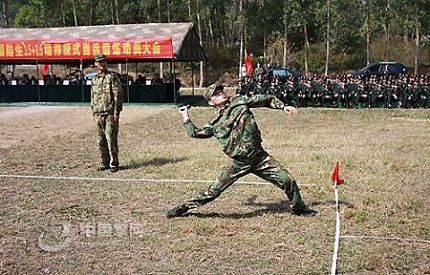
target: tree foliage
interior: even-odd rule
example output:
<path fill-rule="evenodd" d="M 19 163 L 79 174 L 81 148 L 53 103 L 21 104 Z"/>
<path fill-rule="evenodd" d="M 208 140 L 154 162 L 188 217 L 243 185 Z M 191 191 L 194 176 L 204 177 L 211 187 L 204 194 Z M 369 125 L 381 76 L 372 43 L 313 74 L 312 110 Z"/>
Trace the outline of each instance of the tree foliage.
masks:
<path fill-rule="evenodd" d="M 322 50 L 327 38 L 330 38 L 330 63 L 332 69 L 345 69 L 362 66 L 366 60 L 366 36 L 369 29 L 372 49 L 370 61 L 398 58 L 409 66 L 413 66 L 413 54 L 404 54 L 414 51 L 418 32 L 421 61 L 425 63 L 424 57 L 428 55 L 428 41 L 430 26 L 430 0 L 356 0 L 350 1 L 330 0 L 330 34 L 326 34 L 327 8 L 325 0 L 181 0 L 110 0 L 106 1 L 94 0 L 1 0 L 8 5 L 8 16 L 11 27 L 55 27 L 80 25 L 123 24 L 158 22 L 175 22 L 192 21 L 196 26 L 200 18 L 202 40 L 206 49 L 226 48 L 230 50 L 226 51 L 220 49 L 210 54 L 213 58 L 218 53 L 233 52 L 232 59 L 237 59 L 239 55 L 238 45 L 243 34 L 244 45 L 256 57 L 263 57 L 281 62 L 284 35 L 286 35 L 288 48 L 288 60 L 303 66 L 303 51 L 305 47 L 305 40 L 308 39 L 310 69 L 319 70 L 325 55 Z M 4 13 L 1 23 L 5 27 Z M 219 61 L 223 54 L 213 59 Z M 238 11 L 242 2 L 243 12 Z"/>

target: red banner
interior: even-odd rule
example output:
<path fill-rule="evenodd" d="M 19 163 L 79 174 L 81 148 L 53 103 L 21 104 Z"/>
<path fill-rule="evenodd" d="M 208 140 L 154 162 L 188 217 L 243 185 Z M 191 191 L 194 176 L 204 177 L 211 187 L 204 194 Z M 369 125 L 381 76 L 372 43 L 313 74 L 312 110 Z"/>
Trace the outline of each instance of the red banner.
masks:
<path fill-rule="evenodd" d="M 245 56 L 244 60 L 246 71 L 246 76 L 251 77 L 253 72 L 253 68 L 250 56 L 248 53 L 247 49 L 245 49 Z"/>
<path fill-rule="evenodd" d="M 39 40 L 0 40 L 0 60 L 61 60 L 80 59 L 84 60 L 93 59 L 96 54 L 105 54 L 110 59 L 160 59 L 173 58 L 173 54 L 172 37 L 168 38 L 152 39 L 123 39 L 101 40 L 74 40 L 62 41 L 51 40 L 47 41 Z"/>

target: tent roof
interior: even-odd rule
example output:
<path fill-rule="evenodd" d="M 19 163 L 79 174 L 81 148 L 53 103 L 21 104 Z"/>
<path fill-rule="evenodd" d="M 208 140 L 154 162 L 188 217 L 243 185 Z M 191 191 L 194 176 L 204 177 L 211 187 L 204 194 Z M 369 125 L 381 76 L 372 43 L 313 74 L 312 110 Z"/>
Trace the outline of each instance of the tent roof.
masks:
<path fill-rule="evenodd" d="M 158 23 L 136 24 L 106 25 L 72 27 L 50 28 L 0 28 L 0 40 L 29 40 L 33 39 L 44 40 L 59 40 L 86 39 L 90 40 L 111 39 L 124 39 L 161 38 L 172 37 L 173 51 L 175 61 L 207 61 L 206 55 L 200 43 L 200 40 L 196 32 L 192 23 L 186 22 L 181 23 Z M 27 62 L 20 60 L 15 62 L 10 60 L 5 61 L 0 59 L 0 63 L 35 63 L 34 59 Z M 60 60 L 54 63 L 70 63 L 70 61 Z M 151 59 L 151 61 L 163 61 L 159 60 Z"/>

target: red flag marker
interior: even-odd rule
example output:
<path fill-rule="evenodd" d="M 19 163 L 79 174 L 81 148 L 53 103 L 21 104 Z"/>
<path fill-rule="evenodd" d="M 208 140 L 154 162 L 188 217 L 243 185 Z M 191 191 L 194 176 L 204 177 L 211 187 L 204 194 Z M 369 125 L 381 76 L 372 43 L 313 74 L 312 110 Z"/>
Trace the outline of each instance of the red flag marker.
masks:
<path fill-rule="evenodd" d="M 247 50 L 245 50 L 245 57 L 244 61 L 245 65 L 246 76 L 252 76 L 253 70 L 253 68 L 251 60 L 250 55 L 249 55 Z"/>
<path fill-rule="evenodd" d="M 331 180 L 337 185 L 343 184 L 344 183 L 344 179 L 341 179 L 339 176 L 339 164 L 337 160 L 336 163 L 333 169 L 331 176 Z"/>
<path fill-rule="evenodd" d="M 47 71 L 49 70 L 49 64 L 43 64 L 41 71 L 41 77 L 43 80 L 45 76 Z"/>

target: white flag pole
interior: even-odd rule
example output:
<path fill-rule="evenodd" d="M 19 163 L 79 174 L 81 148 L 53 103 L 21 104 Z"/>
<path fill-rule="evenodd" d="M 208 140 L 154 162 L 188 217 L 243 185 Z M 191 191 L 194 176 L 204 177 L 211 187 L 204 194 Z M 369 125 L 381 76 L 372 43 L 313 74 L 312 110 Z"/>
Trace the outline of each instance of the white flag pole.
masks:
<path fill-rule="evenodd" d="M 337 184 L 337 179 L 335 179 L 334 182 L 335 199 L 336 207 L 336 227 L 335 238 L 333 256 L 331 274 L 335 275 L 337 270 L 337 262 L 339 246 L 340 234 L 340 221 L 339 204 L 339 200 Z"/>

